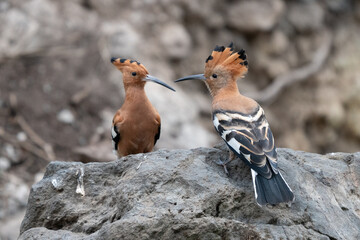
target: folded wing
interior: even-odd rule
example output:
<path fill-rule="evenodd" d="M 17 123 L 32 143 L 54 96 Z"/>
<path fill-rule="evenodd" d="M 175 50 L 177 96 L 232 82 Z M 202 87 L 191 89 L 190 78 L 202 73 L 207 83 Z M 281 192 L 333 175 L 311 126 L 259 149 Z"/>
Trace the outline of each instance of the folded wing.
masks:
<path fill-rule="evenodd" d="M 268 179 L 272 177 L 272 170 L 276 175 L 278 172 L 277 159 L 277 155 L 273 136 L 268 123 L 265 117 L 263 110 L 259 105 L 252 115 L 247 115 L 237 112 L 221 110 L 217 110 L 213 112 L 213 122 L 216 130 L 234 153 L 243 160 L 254 170 L 259 174 Z"/>

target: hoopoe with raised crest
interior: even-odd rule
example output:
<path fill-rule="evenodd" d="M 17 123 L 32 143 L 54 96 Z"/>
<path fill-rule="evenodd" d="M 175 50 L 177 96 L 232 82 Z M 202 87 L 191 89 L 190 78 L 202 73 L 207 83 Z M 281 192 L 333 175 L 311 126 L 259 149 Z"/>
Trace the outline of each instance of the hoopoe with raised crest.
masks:
<path fill-rule="evenodd" d="M 144 87 L 147 81 L 155 82 L 175 92 L 173 88 L 156 78 L 148 74 L 147 70 L 142 64 L 137 61 L 119 58 L 112 58 L 111 61 L 123 74 L 123 81 L 125 92 L 125 101 L 113 118 L 111 133 L 113 145 L 115 151 L 119 157 L 133 154 L 151 152 L 160 136 L 161 126 L 161 121 L 160 116 L 147 97 L 145 93 Z"/>
<path fill-rule="evenodd" d="M 244 161 L 251 169 L 256 201 L 259 205 L 272 204 L 277 204 L 283 202 L 290 202 L 294 201 L 294 194 L 282 176 L 278 168 L 277 155 L 273 136 L 263 110 L 256 101 L 240 94 L 237 84 L 237 79 L 244 77 L 248 70 L 248 64 L 247 57 L 244 50 L 237 52 L 233 52 L 233 44 L 231 43 L 228 47 L 218 46 L 214 49 L 206 61 L 204 74 L 193 75 L 181 78 L 175 81 L 176 82 L 187 80 L 201 80 L 205 82 L 212 96 L 212 109 L 213 123 L 216 130 L 230 149 L 229 153 L 229 158 L 225 161 L 219 161 L 219 164 L 223 165 L 226 173 L 229 174 L 225 165 L 237 157 Z"/>

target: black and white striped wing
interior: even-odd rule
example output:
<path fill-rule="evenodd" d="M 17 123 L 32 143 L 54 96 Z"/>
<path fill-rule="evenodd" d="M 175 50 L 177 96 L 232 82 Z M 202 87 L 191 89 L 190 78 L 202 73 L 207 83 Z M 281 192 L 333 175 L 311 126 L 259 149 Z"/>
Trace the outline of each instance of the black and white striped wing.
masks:
<path fill-rule="evenodd" d="M 159 124 L 158 131 L 155 136 L 154 141 L 154 146 L 158 140 L 159 140 L 161 132 L 161 124 Z"/>
<path fill-rule="evenodd" d="M 120 134 L 116 126 L 117 125 L 112 125 L 111 132 L 112 141 L 113 149 L 116 153 L 118 149 L 118 144 L 120 140 Z"/>
<path fill-rule="evenodd" d="M 263 109 L 259 106 L 253 114 L 249 115 L 245 115 L 241 113 L 221 110 L 214 111 L 213 116 L 213 122 L 216 130 L 234 153 L 243 160 L 254 170 L 259 174 L 268 179 L 272 176 L 271 168 L 276 175 L 278 173 L 277 160 L 277 155 L 273 136 L 268 123 L 265 117 Z"/>

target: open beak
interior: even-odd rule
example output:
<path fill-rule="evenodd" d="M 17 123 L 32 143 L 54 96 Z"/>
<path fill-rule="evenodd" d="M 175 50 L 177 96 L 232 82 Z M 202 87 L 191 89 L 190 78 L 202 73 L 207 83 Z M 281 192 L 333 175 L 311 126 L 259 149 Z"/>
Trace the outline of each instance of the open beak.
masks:
<path fill-rule="evenodd" d="M 205 74 L 198 74 L 194 75 L 190 75 L 176 80 L 174 81 L 177 82 L 188 80 L 206 80 L 205 76 L 203 75 Z"/>
<path fill-rule="evenodd" d="M 154 82 L 163 86 L 175 92 L 175 89 L 174 89 L 165 83 L 153 76 L 149 75 L 147 75 L 144 79 L 144 81 L 149 81 Z"/>

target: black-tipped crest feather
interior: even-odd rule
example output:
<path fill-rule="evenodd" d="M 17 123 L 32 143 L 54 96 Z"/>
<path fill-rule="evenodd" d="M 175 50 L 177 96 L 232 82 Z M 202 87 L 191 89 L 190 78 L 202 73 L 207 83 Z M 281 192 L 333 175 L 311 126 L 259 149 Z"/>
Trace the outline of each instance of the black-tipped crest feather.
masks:
<path fill-rule="evenodd" d="M 239 54 L 239 58 L 243 60 L 246 60 L 247 56 L 246 55 L 245 50 L 241 49 L 238 53 Z"/>
<path fill-rule="evenodd" d="M 226 49 L 225 48 L 224 46 L 220 46 L 216 45 L 216 48 L 215 46 L 214 51 L 218 52 L 222 52 Z"/>
<path fill-rule="evenodd" d="M 206 64 L 208 61 L 213 59 L 213 56 L 211 54 L 206 60 Z"/>
<path fill-rule="evenodd" d="M 245 52 L 242 48 L 239 52 L 233 50 L 233 45 L 232 41 L 227 47 L 216 45 L 210 56 L 206 59 L 205 70 L 205 75 L 211 75 L 214 68 L 218 66 L 221 66 L 231 72 L 234 77 L 242 76 L 247 73 L 248 68 L 248 64 L 247 57 Z"/>

